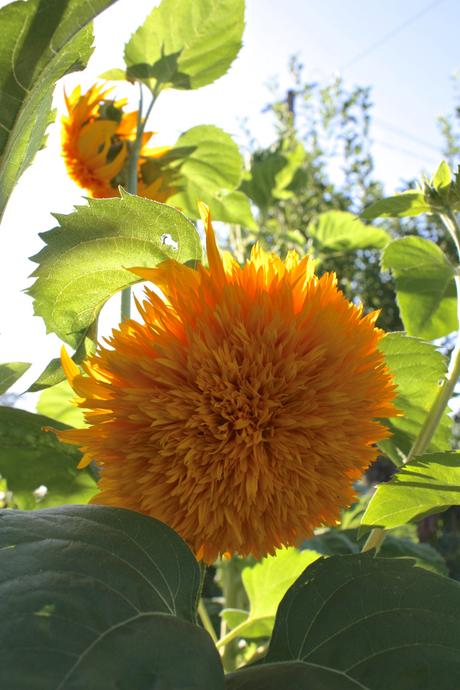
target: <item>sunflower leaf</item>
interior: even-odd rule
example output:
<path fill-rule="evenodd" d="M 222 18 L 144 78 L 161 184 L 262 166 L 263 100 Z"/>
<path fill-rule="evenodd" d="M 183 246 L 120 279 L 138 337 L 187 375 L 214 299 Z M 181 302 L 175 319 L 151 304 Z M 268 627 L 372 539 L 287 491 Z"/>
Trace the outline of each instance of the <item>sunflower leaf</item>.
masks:
<path fill-rule="evenodd" d="M 20 362 L 12 362 L 10 363 L 0 364 L 0 395 L 4 394 L 30 367 L 30 363 Z"/>
<path fill-rule="evenodd" d="M 67 381 L 63 381 L 55 385 L 50 387 L 42 391 L 36 406 L 37 412 L 58 421 L 75 428 L 81 428 L 86 426 L 84 416 L 83 410 L 72 403 L 76 397 L 74 392 Z"/>
<path fill-rule="evenodd" d="M 393 528 L 410 522 L 417 521 L 431 514 L 441 512 L 453 505 L 460 505 L 460 452 L 448 451 L 450 452 L 427 454 L 419 457 L 409 462 L 397 472 L 391 480 L 378 486 L 375 493 L 371 499 L 362 519 L 361 533 L 371 527 Z"/>
<path fill-rule="evenodd" d="M 408 334 L 432 340 L 446 335 L 458 329 L 456 286 L 454 281 L 455 269 L 439 247 L 431 241 L 413 236 L 392 241 L 385 249 L 382 256 L 382 268 L 391 270 L 396 281 L 397 301 L 403 322 Z"/>
<path fill-rule="evenodd" d="M 414 190 L 408 190 L 408 191 L 374 202 L 361 213 L 361 218 L 368 220 L 372 220 L 379 217 L 396 217 L 417 216 L 426 213 L 432 213 L 434 212 L 422 191 Z"/>
<path fill-rule="evenodd" d="M 182 262 L 201 259 L 201 242 L 193 224 L 174 208 L 122 192 L 122 198 L 89 200 L 88 205 L 79 207 L 70 215 L 55 215 L 60 226 L 40 235 L 47 245 L 32 259 L 39 264 L 34 274 L 36 280 L 28 292 L 34 297 L 35 313 L 43 318 L 48 329 L 76 349 L 83 343 L 106 300 L 120 290 L 141 280 L 127 269 L 136 266 L 154 266 L 170 257 Z M 173 240 L 166 243 L 165 236 Z"/>
<path fill-rule="evenodd" d="M 82 454 L 73 446 L 61 443 L 52 432 L 43 431 L 44 426 L 62 429 L 69 427 L 47 417 L 11 407 L 0 407 L 0 475 L 7 480 L 9 490 L 13 492 L 14 505 L 22 509 L 31 509 L 61 505 L 65 503 L 86 503 L 96 492 L 96 485 L 89 469 L 77 471 L 77 466 Z"/>
<path fill-rule="evenodd" d="M 241 612 L 230 609 L 222 611 L 222 616 L 230 627 L 239 626 L 241 638 L 270 637 L 273 627 L 278 606 L 281 600 L 288 589 L 309 564 L 321 556 L 314 551 L 308 550 L 300 551 L 293 547 L 279 551 L 273 556 L 268 556 L 254 566 L 244 568 L 242 572 L 242 581 L 248 597 L 250 606 L 249 612 Z M 242 613 L 246 613 L 243 619 Z"/>
<path fill-rule="evenodd" d="M 315 251 L 325 253 L 354 251 L 358 249 L 375 248 L 382 249 L 391 239 L 390 235 L 382 229 L 366 225 L 352 214 L 344 211 L 328 211 L 319 215 L 307 228 L 307 233 L 312 239 Z"/>
<path fill-rule="evenodd" d="M 432 345 L 416 338 L 406 336 L 400 333 L 389 333 L 381 341 L 379 347 L 385 356 L 386 362 L 394 378 L 397 387 L 396 407 L 401 411 L 401 415 L 384 421 L 392 433 L 390 437 L 379 442 L 379 446 L 397 466 L 404 462 L 438 392 L 440 384 L 446 374 L 446 358 Z M 446 410 L 432 439 L 428 450 L 432 452 L 441 451 L 449 447 L 452 421 Z"/>
<path fill-rule="evenodd" d="M 42 145 L 46 128 L 49 124 L 52 96 L 56 81 L 67 73 L 84 68 L 92 52 L 93 35 L 90 23 L 95 16 L 112 4 L 116 0 L 94 0 L 90 3 L 83 0 L 28 0 L 28 2 L 13 2 L 0 9 L 0 31 L 2 38 L 0 54 L 0 216 L 17 181 Z"/>
<path fill-rule="evenodd" d="M 154 91 L 158 92 L 161 88 L 195 89 L 212 83 L 226 73 L 241 48 L 244 25 L 244 0 L 162 0 L 161 4 L 155 8 L 133 35 L 125 47 L 125 59 L 127 67 L 128 78 L 141 81 Z"/>
<path fill-rule="evenodd" d="M 197 200 L 202 200 L 209 206 L 214 219 L 232 223 L 237 223 L 249 228 L 256 228 L 247 197 L 238 188 L 242 179 L 244 164 L 240 151 L 231 136 L 218 127 L 207 125 L 192 127 L 181 135 L 173 147 L 160 159 L 154 159 L 145 163 L 142 169 L 143 176 L 148 180 L 150 168 L 157 174 L 158 162 L 176 177 L 178 192 L 168 199 L 169 204 L 179 207 L 188 217 L 199 218 Z"/>
<path fill-rule="evenodd" d="M 286 594 L 278 610 L 273 634 L 267 655 L 258 665 L 239 670 L 227 677 L 226 690 L 277 690 L 281 687 L 307 690 L 320 687 L 324 690 L 381 690 L 386 687 L 401 690 L 419 690 L 423 688 L 449 690 L 460 685 L 460 621 L 452 612 L 460 608 L 460 583 L 415 567 L 410 559 L 377 559 L 366 553 L 321 559 L 308 567 Z"/>
<path fill-rule="evenodd" d="M 92 690 L 172 688 L 192 690 L 223 690 L 224 682 L 219 656 L 209 636 L 196 623 L 195 612 L 200 580 L 200 570 L 191 552 L 174 531 L 152 518 L 126 510 L 99 506 L 67 506 L 63 508 L 33 512 L 5 511 L 0 512 L 0 567 L 2 592 L 0 607 L 0 637 L 2 641 L 2 677 L 9 690 L 40 688 L 66 690 L 88 687 Z"/>

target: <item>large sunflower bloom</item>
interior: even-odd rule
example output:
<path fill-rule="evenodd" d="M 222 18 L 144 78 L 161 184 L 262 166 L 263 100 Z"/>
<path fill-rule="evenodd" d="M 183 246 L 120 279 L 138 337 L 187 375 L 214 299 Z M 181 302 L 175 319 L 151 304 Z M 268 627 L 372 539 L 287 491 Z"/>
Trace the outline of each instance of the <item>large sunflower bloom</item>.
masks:
<path fill-rule="evenodd" d="M 128 508 L 148 514 L 170 525 L 187 541 L 199 559 L 209 563 L 224 552 L 261 557 L 282 545 L 292 545 L 311 535 L 315 527 L 337 523 L 341 509 L 354 501 L 353 483 L 376 457 L 375 443 L 388 435 L 385 428 L 376 418 L 394 415 L 394 386 L 378 347 L 382 332 L 374 326 L 378 313 L 363 315 L 362 307 L 349 303 L 337 287 L 334 273 L 316 277 L 312 260 L 290 251 L 285 261 L 255 245 L 249 261 L 241 268 L 229 255 L 219 256 L 207 208 L 203 206 L 209 267 L 199 266 L 198 271 L 170 260 L 153 269 L 134 269 L 136 274 L 160 287 L 165 299 L 146 287 L 146 300 L 139 307 L 143 322 L 127 321 L 114 331 L 107 348 L 101 346 L 84 366 L 84 376 L 66 355 L 62 358 L 69 379 L 86 413 L 89 428 L 59 432 L 60 439 L 83 448 L 82 466 L 95 459 L 101 470 L 98 493 L 92 502 Z"/>
<path fill-rule="evenodd" d="M 82 188 L 89 192 L 92 197 L 103 198 L 118 196 L 118 185 L 127 186 L 127 158 L 129 154 L 129 142 L 134 140 L 136 132 L 138 115 L 137 111 L 129 112 L 124 111 L 125 100 L 108 100 L 107 96 L 113 89 L 94 84 L 84 95 L 78 86 L 70 96 L 65 95 L 67 114 L 62 117 L 62 153 L 69 176 Z M 169 151 L 170 147 L 145 148 L 153 133 L 145 131 L 142 141 L 141 157 L 139 161 L 138 174 L 139 194 L 158 201 L 165 201 L 174 191 L 167 174 L 162 172 L 159 165 L 154 166 L 155 175 L 151 175 L 147 184 L 143 178 L 142 167 L 148 160 L 157 161 Z"/>

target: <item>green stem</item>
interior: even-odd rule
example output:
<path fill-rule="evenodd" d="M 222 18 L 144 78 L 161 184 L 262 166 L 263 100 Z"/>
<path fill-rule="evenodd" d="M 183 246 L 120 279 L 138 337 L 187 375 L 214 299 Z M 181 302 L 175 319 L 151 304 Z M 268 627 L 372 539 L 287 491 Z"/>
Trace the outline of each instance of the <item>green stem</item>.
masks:
<path fill-rule="evenodd" d="M 216 643 L 216 647 L 219 649 L 223 649 L 231 642 L 240 636 L 242 631 L 247 627 L 247 620 L 238 625 L 225 635 L 219 639 Z"/>
<path fill-rule="evenodd" d="M 201 621 L 204 627 L 211 637 L 214 643 L 218 646 L 218 639 L 210 618 L 205 605 L 204 601 L 201 597 L 198 604 L 198 613 Z"/>
<path fill-rule="evenodd" d="M 460 375 L 460 329 L 459 327 L 455 346 L 451 356 L 447 375 L 439 389 L 430 409 L 405 461 L 406 463 L 425 452 L 429 445 L 436 431 L 453 392 Z M 460 227 L 454 214 L 449 208 L 445 213 L 440 213 L 439 215 L 446 228 L 454 241 L 460 258 Z M 375 528 L 371 532 L 362 549 L 363 552 L 379 548 L 384 540 L 385 532 L 382 528 Z M 457 296 L 457 307 L 458 319 L 460 325 L 460 282 L 459 267 L 457 267 L 455 279 Z"/>
<path fill-rule="evenodd" d="M 143 116 L 143 95 L 142 84 L 139 82 L 139 105 L 137 121 L 136 137 L 129 150 L 127 191 L 131 194 L 137 194 L 138 188 L 138 163 L 142 146 L 142 141 L 146 123 L 151 112 L 158 95 L 158 92 L 153 92 L 151 101 L 147 109 L 145 116 Z M 121 321 L 125 321 L 130 318 L 131 310 L 131 288 L 127 287 L 122 291 L 121 298 Z"/>
<path fill-rule="evenodd" d="M 221 585 L 224 596 L 226 608 L 241 608 L 241 579 L 240 566 L 237 556 L 231 558 L 222 560 L 220 565 L 221 571 Z M 224 620 L 222 621 L 221 638 L 216 645 L 222 652 L 222 663 L 226 672 L 230 672 L 235 670 L 237 665 L 238 647 L 236 642 L 241 626 L 238 626 L 228 633 L 226 633 L 226 625 Z"/>

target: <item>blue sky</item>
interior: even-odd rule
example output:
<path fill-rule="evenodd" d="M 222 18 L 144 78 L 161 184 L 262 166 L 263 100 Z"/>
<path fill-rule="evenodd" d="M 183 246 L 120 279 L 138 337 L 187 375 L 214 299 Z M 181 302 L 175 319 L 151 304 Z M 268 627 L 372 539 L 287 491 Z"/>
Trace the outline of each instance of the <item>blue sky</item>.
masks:
<path fill-rule="evenodd" d="M 239 119 L 247 116 L 252 130 L 263 144 L 268 144 L 273 137 L 270 116 L 261 112 L 269 97 L 266 84 L 271 77 L 278 75 L 283 88 L 288 88 L 287 65 L 289 56 L 297 52 L 304 64 L 306 80 L 326 82 L 339 72 L 349 85 L 371 86 L 375 120 L 372 129 L 377 177 L 385 181 L 388 194 L 404 180 L 415 177 L 423 170 L 433 172 L 441 158 L 441 139 L 436 124 L 436 117 L 453 110 L 454 98 L 451 77 L 460 67 L 458 28 L 460 24 L 460 3 L 456 0 L 384 0 L 247 0 L 247 24 L 242 51 L 228 74 L 215 84 L 191 93 L 168 92 L 161 95 L 151 119 L 151 128 L 158 132 L 156 143 L 172 143 L 182 131 L 197 124 L 217 124 L 239 138 Z M 33 317 L 31 299 L 21 291 L 31 282 L 27 279 L 34 265 L 25 260 L 43 246 L 37 234 L 54 226 L 51 212 L 69 213 L 74 204 L 81 202 L 81 192 L 66 176 L 59 154 L 59 131 L 56 125 L 50 132 L 50 148 L 39 153 L 33 166 L 25 173 L 12 198 L 4 220 L 3 237 L 8 239 L 0 257 L 1 290 L 3 295 L 1 311 L 0 361 L 33 360 L 34 366 L 16 389 L 24 389 L 59 350 L 57 338 L 46 336 L 42 320 Z M 77 82 L 89 87 L 103 70 L 122 64 L 123 45 L 154 4 L 151 0 L 120 0 L 96 22 L 96 50 L 87 72 L 69 75 L 64 82 L 69 91 Z M 56 106 L 62 109 L 62 85 L 57 85 Z M 109 314 L 107 324 L 114 318 Z"/>

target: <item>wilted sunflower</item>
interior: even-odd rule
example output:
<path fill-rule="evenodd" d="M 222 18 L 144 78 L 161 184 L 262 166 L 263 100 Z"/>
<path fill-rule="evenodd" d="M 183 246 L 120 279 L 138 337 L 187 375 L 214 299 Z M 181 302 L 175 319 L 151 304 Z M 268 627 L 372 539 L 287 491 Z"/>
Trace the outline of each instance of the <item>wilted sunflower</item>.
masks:
<path fill-rule="evenodd" d="M 334 273 L 316 277 L 312 259 L 290 252 L 284 262 L 256 245 L 248 262 L 241 268 L 229 254 L 220 257 L 207 208 L 202 205 L 209 268 L 200 265 L 197 271 L 170 259 L 154 269 L 133 269 L 136 274 L 160 287 L 165 299 L 146 287 L 146 300 L 139 307 L 143 322 L 127 321 L 109 339 L 110 348 L 100 347 L 84 366 L 85 377 L 64 353 L 63 363 L 90 427 L 59 432 L 60 439 L 80 446 L 84 453 L 81 467 L 95 459 L 101 470 L 99 491 L 92 502 L 128 508 L 156 517 L 174 528 L 190 545 L 199 559 L 209 563 L 224 552 L 261 557 L 284 545 L 292 545 L 311 535 L 313 528 L 338 523 L 340 510 L 354 501 L 353 483 L 377 455 L 374 444 L 389 433 L 376 418 L 394 415 L 394 385 L 377 345 L 383 333 L 374 326 L 378 313 L 366 315 L 338 290 Z"/>
<path fill-rule="evenodd" d="M 127 186 L 127 161 L 130 143 L 135 139 L 138 115 L 137 111 L 124 112 L 125 100 L 111 100 L 107 98 L 112 89 L 94 84 L 83 96 L 80 87 L 76 88 L 69 97 L 65 95 L 68 114 L 62 117 L 62 152 L 69 176 L 81 187 L 89 192 L 94 198 L 104 198 L 118 196 L 118 185 Z M 171 147 L 145 148 L 154 132 L 143 133 L 141 153 L 138 168 L 139 195 L 163 202 L 176 191 L 172 184 L 173 173 L 161 169 L 159 162 Z M 154 162 L 148 166 L 149 177 L 146 182 L 142 169 L 150 161 Z"/>

